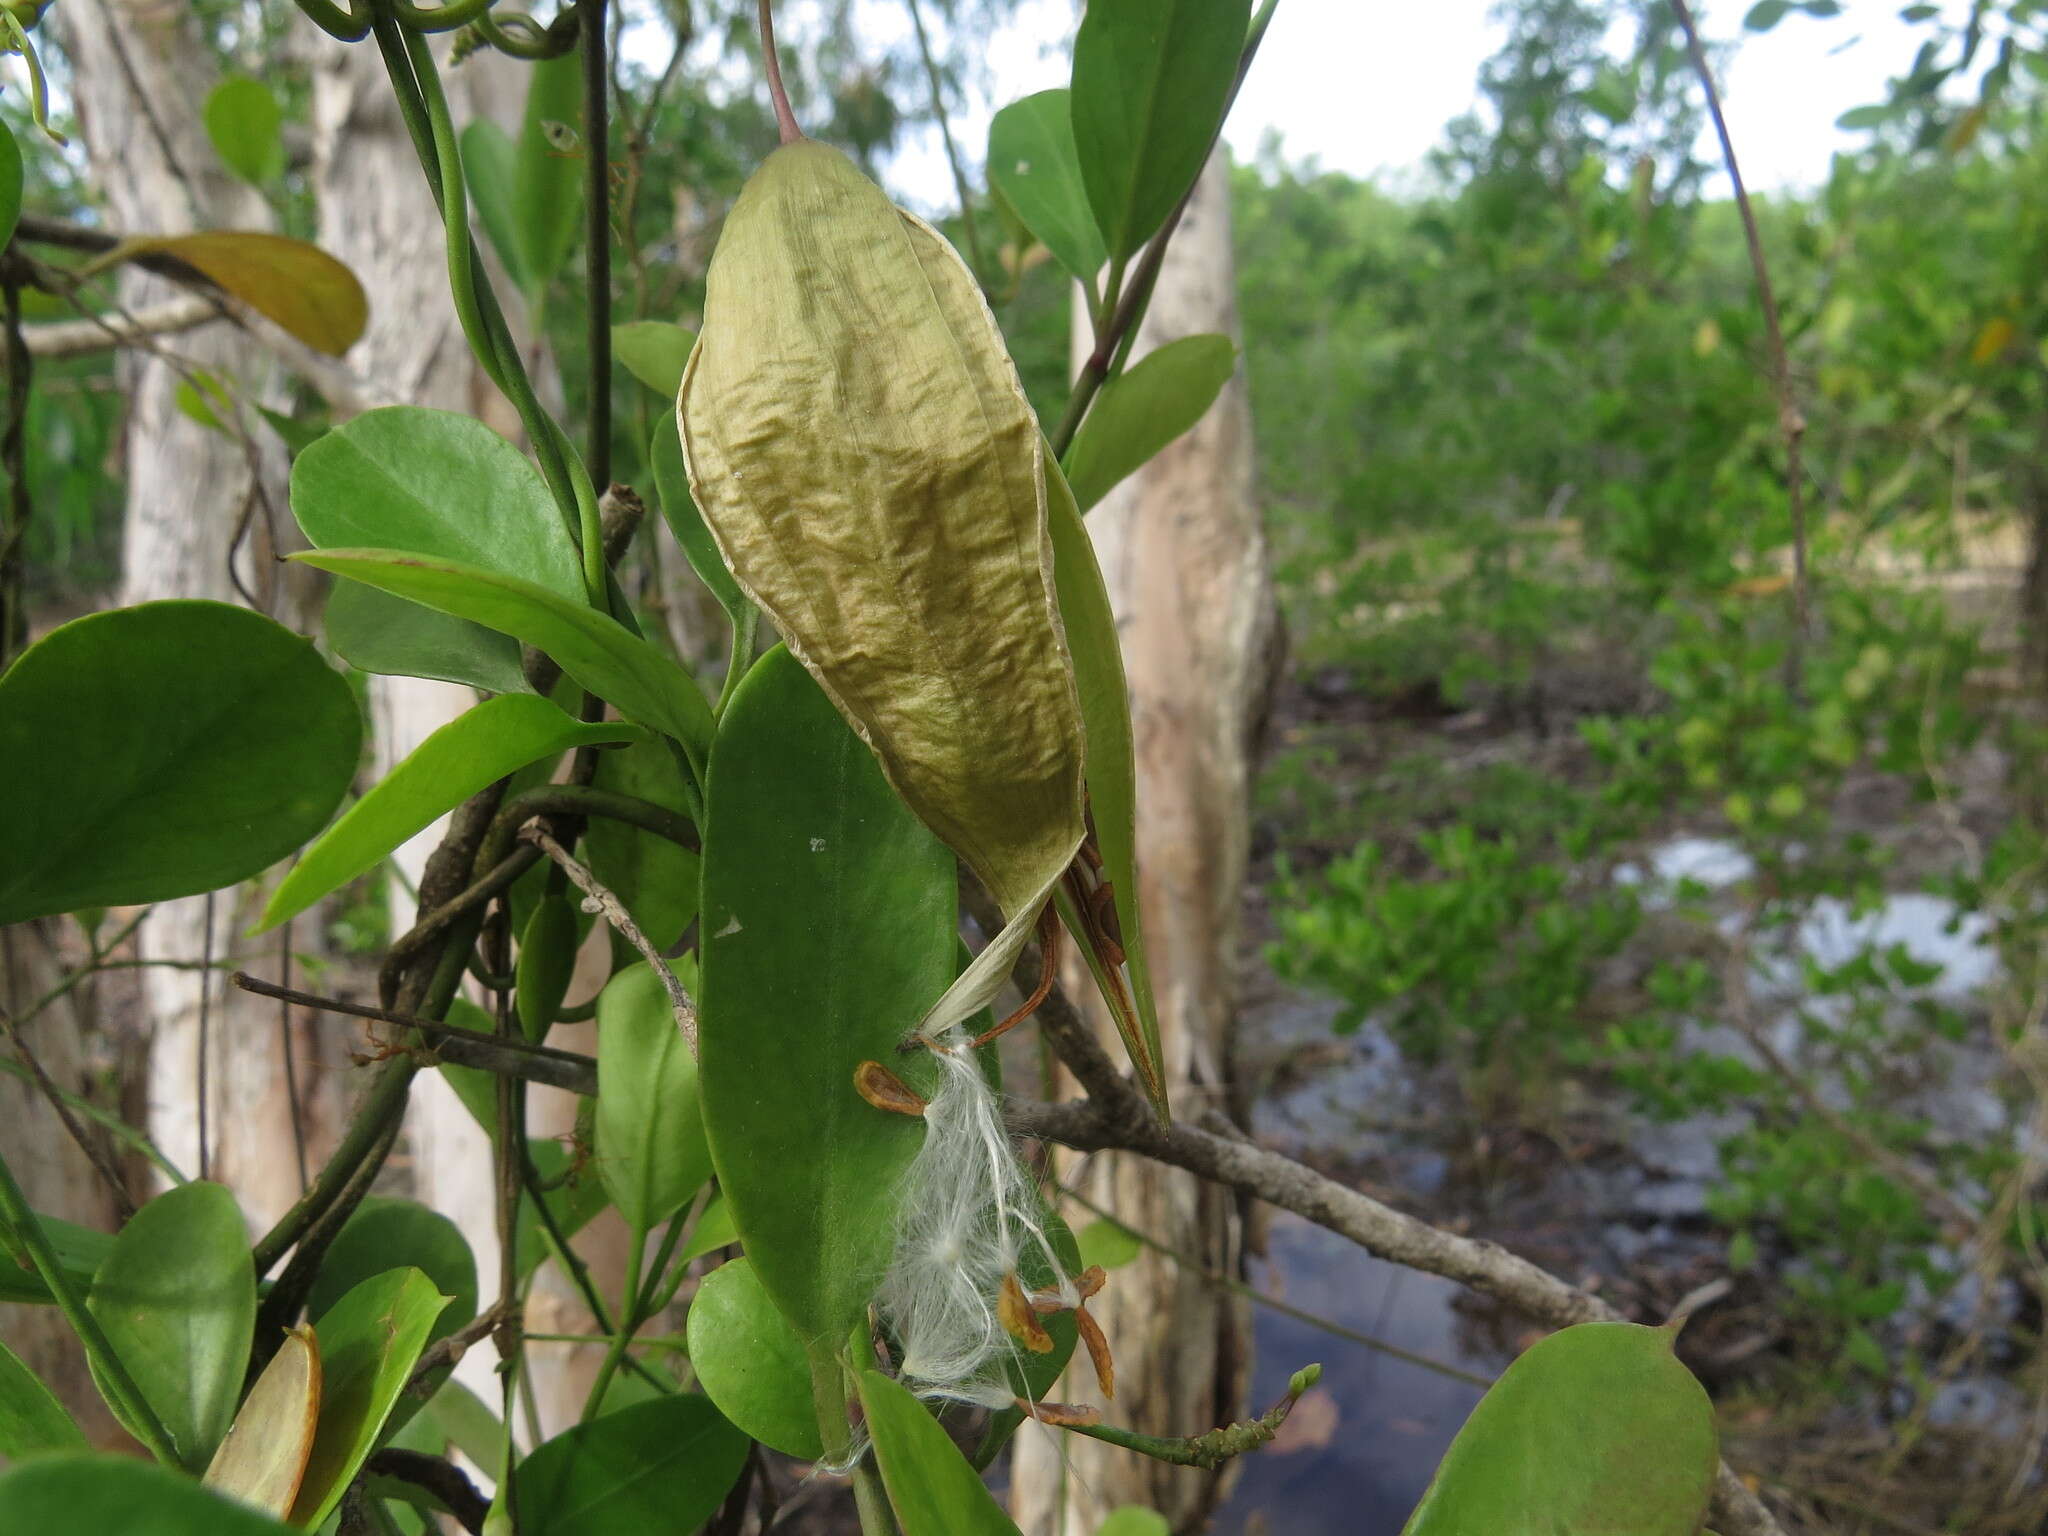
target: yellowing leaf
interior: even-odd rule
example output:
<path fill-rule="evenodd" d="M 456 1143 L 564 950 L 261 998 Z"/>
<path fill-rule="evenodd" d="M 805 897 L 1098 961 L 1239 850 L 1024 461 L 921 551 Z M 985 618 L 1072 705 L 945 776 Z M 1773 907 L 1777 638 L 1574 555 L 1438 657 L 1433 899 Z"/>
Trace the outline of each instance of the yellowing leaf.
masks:
<path fill-rule="evenodd" d="M 310 1327 L 292 1329 L 246 1398 L 205 1473 L 204 1484 L 284 1520 L 296 1499 L 312 1447 L 322 1395 L 321 1364 L 317 1339 Z"/>
<path fill-rule="evenodd" d="M 261 231 L 208 231 L 182 235 L 141 237 L 125 240 L 96 265 L 107 265 L 145 255 L 166 255 L 182 261 L 316 351 L 339 356 L 363 335 L 369 314 L 366 294 L 353 272 L 334 256 L 307 242 Z"/>
<path fill-rule="evenodd" d="M 703 328 L 682 380 L 678 426 L 694 498 L 728 565 L 877 757 L 903 800 L 977 872 L 1011 921 L 927 1025 L 939 1029 L 985 1004 L 1082 838 L 1083 724 L 1053 587 L 1039 429 L 991 315 L 965 263 L 925 224 L 901 212 L 836 149 L 801 140 L 773 153 L 736 202 L 709 271 Z"/>
<path fill-rule="evenodd" d="M 1978 366 L 1988 365 L 1997 359 L 2006 349 L 2016 334 L 2016 327 L 2008 317 L 1998 316 L 1986 322 L 1977 334 L 1971 349 L 1971 361 Z"/>

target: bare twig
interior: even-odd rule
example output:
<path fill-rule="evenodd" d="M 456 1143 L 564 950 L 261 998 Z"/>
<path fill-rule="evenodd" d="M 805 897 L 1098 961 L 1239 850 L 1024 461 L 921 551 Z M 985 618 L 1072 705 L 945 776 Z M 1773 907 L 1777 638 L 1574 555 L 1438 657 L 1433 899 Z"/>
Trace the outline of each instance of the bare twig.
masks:
<path fill-rule="evenodd" d="M 665 989 L 679 1030 L 694 1059 L 698 1052 L 696 1008 L 689 995 L 663 957 L 646 938 L 620 900 L 537 823 L 522 830 L 521 837 L 541 849 L 595 905 L 613 927 L 643 956 Z"/>
<path fill-rule="evenodd" d="M 1688 0 L 1673 0 L 1674 12 L 1684 32 L 1692 65 L 1700 80 L 1741 217 L 1765 323 L 1781 429 L 1787 452 L 1787 490 L 1793 537 L 1795 622 L 1801 642 L 1809 636 L 1811 626 L 1802 453 L 1806 421 L 1796 401 L 1789 359 L 1757 222 L 1740 169 L 1707 57 Z"/>
<path fill-rule="evenodd" d="M 919 0 L 907 0 L 923 65 L 930 88 L 932 105 L 959 200 L 962 224 L 970 265 L 977 279 L 986 282 L 986 274 L 976 221 L 974 204 L 961 157 L 953 135 L 944 99 L 943 81 L 933 53 Z"/>
<path fill-rule="evenodd" d="M 364 1465 L 364 1474 L 387 1477 L 412 1484 L 434 1495 L 466 1532 L 481 1536 L 491 1503 L 460 1468 L 438 1456 L 388 1446 L 373 1453 Z"/>
<path fill-rule="evenodd" d="M 117 348 L 140 340 L 181 333 L 227 316 L 222 305 L 210 299 L 187 295 L 133 312 L 131 316 L 113 316 L 73 321 L 58 321 L 23 327 L 22 335 L 29 352 L 37 358 L 58 359 L 81 356 Z"/>

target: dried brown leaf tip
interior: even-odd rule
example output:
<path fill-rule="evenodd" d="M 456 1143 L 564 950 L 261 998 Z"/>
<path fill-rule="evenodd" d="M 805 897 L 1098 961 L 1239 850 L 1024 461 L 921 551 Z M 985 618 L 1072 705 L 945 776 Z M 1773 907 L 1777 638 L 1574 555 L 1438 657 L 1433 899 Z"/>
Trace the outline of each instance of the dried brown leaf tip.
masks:
<path fill-rule="evenodd" d="M 1114 1365 L 1106 1335 L 1087 1309 L 1086 1302 L 1101 1290 L 1106 1280 L 1106 1273 L 1100 1265 L 1091 1265 L 1073 1284 L 1080 1300 L 1073 1308 L 1080 1337 L 1087 1349 L 1101 1390 L 1106 1397 L 1113 1399 L 1115 1395 L 1115 1376 Z M 1041 1315 L 1050 1315 L 1068 1309 L 1068 1303 L 1057 1290 L 1041 1290 L 1030 1297 L 1032 1309 Z"/>
<path fill-rule="evenodd" d="M 1052 1338 L 1039 1321 L 1038 1315 L 1013 1270 L 1005 1275 L 998 1297 L 998 1318 L 1005 1330 L 1034 1353 L 1049 1353 L 1054 1347 Z"/>
<path fill-rule="evenodd" d="M 1089 1428 L 1101 1424 L 1102 1415 L 1099 1410 L 1091 1405 L 1067 1404 L 1045 1402 L 1033 1403 L 1018 1397 L 1014 1405 L 1031 1417 L 1051 1426 L 1066 1428 Z"/>
<path fill-rule="evenodd" d="M 854 1085 L 863 1099 L 875 1108 L 912 1117 L 923 1117 L 929 1102 L 914 1091 L 895 1074 L 879 1062 L 868 1060 L 858 1064 L 854 1074 Z"/>

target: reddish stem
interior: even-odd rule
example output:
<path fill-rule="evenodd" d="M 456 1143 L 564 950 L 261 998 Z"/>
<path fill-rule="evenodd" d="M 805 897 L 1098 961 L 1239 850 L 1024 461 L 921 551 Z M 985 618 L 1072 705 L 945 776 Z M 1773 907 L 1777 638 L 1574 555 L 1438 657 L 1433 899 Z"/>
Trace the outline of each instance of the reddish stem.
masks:
<path fill-rule="evenodd" d="M 763 55 L 769 89 L 783 145 L 794 142 L 804 137 L 792 111 L 782 79 L 773 28 L 770 0 L 758 0 L 758 13 Z"/>

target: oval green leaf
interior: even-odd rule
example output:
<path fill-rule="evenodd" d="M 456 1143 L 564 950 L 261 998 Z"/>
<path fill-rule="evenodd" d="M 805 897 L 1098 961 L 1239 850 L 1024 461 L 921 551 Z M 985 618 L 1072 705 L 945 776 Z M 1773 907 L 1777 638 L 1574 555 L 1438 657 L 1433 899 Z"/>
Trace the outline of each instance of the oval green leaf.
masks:
<path fill-rule="evenodd" d="M 748 1260 L 737 1257 L 705 1276 L 690 1304 L 687 1320 L 688 1355 L 703 1388 L 724 1415 L 749 1436 L 786 1455 L 814 1461 L 824 1455 L 812 1393 L 811 1367 L 802 1342 L 766 1293 Z"/>
<path fill-rule="evenodd" d="M 37 1455 L 88 1448 L 86 1440 L 73 1419 L 44 1384 L 4 1343 L 0 1343 L 0 1456 L 18 1462 Z"/>
<path fill-rule="evenodd" d="M 853 1073 L 864 1059 L 886 1060 L 909 1079 L 925 1064 L 895 1055 L 895 1045 L 954 977 L 955 888 L 952 857 L 890 789 L 872 755 L 794 656 L 779 647 L 754 666 L 729 703 L 713 752 L 706 818 L 699 1039 L 705 1121 L 722 1190 L 762 1285 L 807 1344 L 836 1345 L 865 1313 L 874 1280 L 889 1264 L 899 1179 L 922 1142 L 922 1122 L 873 1109 L 856 1092 Z"/>
<path fill-rule="evenodd" d="M 542 290 L 562 271 L 581 229 L 587 156 L 578 147 L 558 148 L 559 129 L 580 123 L 583 97 L 579 53 L 575 50 L 531 65 L 524 118 L 517 148 L 510 209 L 514 234 L 522 249 L 521 265 L 529 300 L 537 300 Z"/>
<path fill-rule="evenodd" d="M 222 81 L 209 93 L 202 112 L 206 133 L 221 161 L 240 178 L 260 187 L 282 176 L 287 158 L 281 133 L 283 114 L 275 96 L 266 84 L 250 77 L 233 77 Z"/>
<path fill-rule="evenodd" d="M 39 1212 L 38 1220 L 72 1286 L 81 1293 L 89 1288 L 93 1277 L 116 1241 L 112 1235 Z M 54 1300 L 39 1274 L 25 1263 L 17 1264 L 0 1255 L 0 1303 L 51 1304 Z M 3 1220 L 0 1229 L 8 1234 L 2 1245 L 11 1252 L 18 1246 Z"/>
<path fill-rule="evenodd" d="M 1251 0 L 1100 0 L 1088 6 L 1076 37 L 1072 81 L 1072 119 L 1082 180 L 1112 259 L 1129 258 L 1155 233 L 1198 176 L 1223 116 L 1249 25 Z"/>
<path fill-rule="evenodd" d="M 11 1532 L 67 1533 L 121 1533 L 125 1536 L 290 1536 L 289 1528 L 249 1507 L 206 1488 L 192 1478 L 149 1463 L 115 1455 L 64 1455 L 37 1459 L 0 1477 L 0 1530 Z"/>
<path fill-rule="evenodd" d="M 644 732 L 621 722 L 581 723 L 537 695 L 521 694 L 488 699 L 435 731 L 310 846 L 272 896 L 254 932 L 271 929 L 367 871 L 408 840 L 482 788 L 527 765 L 581 746 L 646 740 Z"/>
<path fill-rule="evenodd" d="M 1705 1516 L 1719 1459 L 1715 1419 L 1705 1391 L 1673 1353 L 1674 1331 L 1623 1323 L 1592 1323 L 1553 1333 L 1522 1354 L 1489 1390 L 1460 1432 L 1407 1525 L 1403 1536 L 1461 1536 L 1478 1531 L 1503 1536 L 1694 1536 Z"/>
<path fill-rule="evenodd" d="M 315 1435 L 322 1395 L 320 1359 L 316 1338 L 308 1328 L 293 1328 L 253 1387 L 207 1469 L 203 1481 L 208 1486 L 281 1519 L 290 1513 L 301 1485 Z"/>
<path fill-rule="evenodd" d="M 645 1233 L 683 1207 L 710 1178 L 711 1162 L 699 1099 L 698 1066 L 679 1030 L 662 981 L 643 962 L 620 971 L 605 987 L 597 1003 L 599 1092 L 596 1109 L 597 1167 L 614 1204 L 633 1230 Z"/>
<path fill-rule="evenodd" d="M 420 1270 L 447 1301 L 428 1333 L 429 1344 L 457 1329 L 477 1315 L 479 1288 L 474 1256 L 461 1231 L 450 1218 L 412 1200 L 367 1196 L 331 1244 L 306 1303 L 308 1316 L 324 1317 L 357 1287 L 400 1266 Z"/>
<path fill-rule="evenodd" d="M 143 1396 L 171 1436 L 182 1464 L 194 1473 L 204 1470 L 233 1418 L 248 1363 L 256 1310 L 255 1278 L 244 1221 L 232 1195 L 218 1183 L 194 1182 L 163 1193 L 144 1206 L 123 1228 L 95 1278 L 85 1303 Z"/>
<path fill-rule="evenodd" d="M 990 126 L 987 164 L 990 179 L 1022 222 L 1069 274 L 1089 285 L 1096 282 L 1109 256 L 1081 177 L 1068 90 L 1056 88 L 1025 97 L 997 112 Z"/>
<path fill-rule="evenodd" d="M 323 620 L 329 649 L 360 670 L 381 675 L 412 676 L 472 686 L 494 694 L 532 692 L 523 672 L 521 649 L 516 639 L 353 582 L 336 582 L 329 595 Z"/>
<path fill-rule="evenodd" d="M 493 119 L 478 118 L 465 125 L 458 140 L 471 201 L 483 229 L 514 287 L 524 293 L 532 289 L 524 244 L 516 232 L 517 222 L 514 210 L 514 187 L 518 178 L 518 146 L 510 134 Z"/>
<path fill-rule="evenodd" d="M 562 891 L 550 890 L 542 897 L 522 929 L 515 971 L 515 1014 L 528 1041 L 543 1041 L 558 1017 L 575 967 L 579 939 L 578 914 Z"/>
<path fill-rule="evenodd" d="M 675 1262 L 681 1264 L 719 1249 L 738 1244 L 739 1238 L 729 1207 L 722 1194 L 715 1193 L 700 1213 Z"/>
<path fill-rule="evenodd" d="M 296 458 L 291 469 L 291 511 L 315 548 L 376 549 L 442 557 L 537 584 L 568 600 L 582 601 L 584 589 L 579 550 L 541 476 L 516 448 L 480 421 L 453 412 L 397 405 L 366 412 L 325 434 Z"/>
<path fill-rule="evenodd" d="M 454 561 L 352 548 L 303 553 L 292 558 L 510 635 L 549 654 L 579 684 L 613 703 L 623 715 L 674 736 L 695 764 L 701 764 L 713 730 L 709 705 L 695 683 L 673 661 L 606 615 L 566 599 L 534 583 Z"/>
<path fill-rule="evenodd" d="M 393 1269 L 355 1286 L 316 1323 L 323 1382 L 323 1404 L 315 1439 L 290 1522 L 303 1529 L 316 1529 L 333 1509 L 373 1448 L 447 1300 L 417 1268 Z"/>
<path fill-rule="evenodd" d="M 862 1371 L 859 1378 L 859 1392 L 888 1496 L 905 1536 L 1018 1536 L 1018 1531 L 942 1427 L 907 1389 L 875 1371 Z"/>
<path fill-rule="evenodd" d="M 694 333 L 670 322 L 639 319 L 612 327 L 612 339 L 615 356 L 635 378 L 669 402 L 674 401 L 680 389 L 682 373 L 695 338 Z"/>
<path fill-rule="evenodd" d="M 1065 469 L 1078 509 L 1085 514 L 1118 483 L 1198 423 L 1234 372 L 1237 351 L 1226 335 L 1187 336 L 1159 348 L 1103 387 L 1070 448 Z"/>
<path fill-rule="evenodd" d="M 592 873 L 626 905 L 650 943 L 660 952 L 668 952 L 682 936 L 697 908 L 700 883 L 699 856 L 673 841 L 612 818 L 592 816 L 587 824 L 584 847 Z M 684 775 L 667 743 L 650 742 L 599 755 L 593 787 L 638 798 L 687 816 L 691 809 Z"/>
<path fill-rule="evenodd" d="M 572 1428 L 536 1449 L 514 1472 L 522 1536 L 646 1536 L 652 1532 L 692 1532 L 715 1512 L 744 1468 L 749 1442 L 704 1396 L 681 1394 L 634 1405 Z"/>
<path fill-rule="evenodd" d="M 89 906 L 138 904 L 216 889 L 260 872 L 318 831 L 350 785 L 360 746 L 361 722 L 350 687 L 307 642 L 260 614 L 217 602 L 171 601 L 95 614 L 61 626 L 22 654 L 0 680 L 0 802 L 15 825 L 37 829 L 0 861 L 0 924 Z"/>
<path fill-rule="evenodd" d="M 191 234 L 129 238 L 93 265 L 107 265 L 145 255 L 166 255 L 183 262 L 314 350 L 338 357 L 360 339 L 368 323 L 368 298 L 354 273 L 337 258 L 309 242 L 261 231 L 204 231 Z"/>

